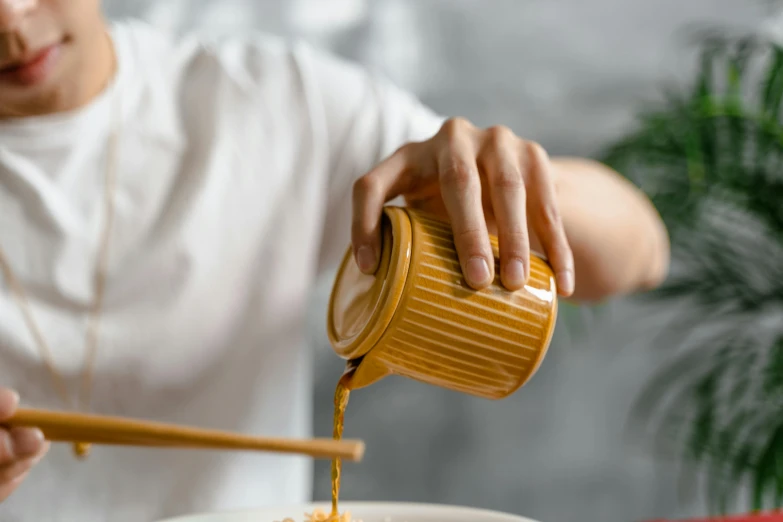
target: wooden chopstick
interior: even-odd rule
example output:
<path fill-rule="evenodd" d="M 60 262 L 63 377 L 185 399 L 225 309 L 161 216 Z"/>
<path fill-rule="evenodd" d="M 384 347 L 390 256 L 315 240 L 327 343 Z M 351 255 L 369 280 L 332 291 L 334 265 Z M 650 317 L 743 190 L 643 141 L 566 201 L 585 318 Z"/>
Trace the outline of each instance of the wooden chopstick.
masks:
<path fill-rule="evenodd" d="M 295 439 L 255 437 L 225 431 L 202 429 L 178 425 L 107 416 L 32 409 L 18 409 L 15 415 L 2 424 L 8 427 L 22 426 L 39 428 L 47 439 L 53 442 L 81 442 L 108 445 L 114 445 L 202 449 L 260 451 L 307 455 L 316 458 L 340 458 L 358 462 L 363 458 L 365 446 L 363 442 L 358 440 L 306 439 Z"/>

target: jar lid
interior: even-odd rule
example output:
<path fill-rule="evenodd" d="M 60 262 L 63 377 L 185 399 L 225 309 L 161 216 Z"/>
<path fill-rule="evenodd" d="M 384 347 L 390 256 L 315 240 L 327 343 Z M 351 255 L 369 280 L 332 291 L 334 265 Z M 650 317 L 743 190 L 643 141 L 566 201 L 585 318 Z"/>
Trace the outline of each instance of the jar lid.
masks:
<path fill-rule="evenodd" d="M 411 225 L 409 217 L 404 209 L 395 207 L 386 207 L 382 219 L 382 251 L 378 269 L 374 275 L 362 274 L 357 265 L 350 247 L 347 251 L 337 274 L 330 298 L 327 323 L 327 331 L 330 343 L 337 354 L 346 359 L 354 359 L 364 355 L 375 346 L 389 325 L 401 298 L 411 259 Z"/>

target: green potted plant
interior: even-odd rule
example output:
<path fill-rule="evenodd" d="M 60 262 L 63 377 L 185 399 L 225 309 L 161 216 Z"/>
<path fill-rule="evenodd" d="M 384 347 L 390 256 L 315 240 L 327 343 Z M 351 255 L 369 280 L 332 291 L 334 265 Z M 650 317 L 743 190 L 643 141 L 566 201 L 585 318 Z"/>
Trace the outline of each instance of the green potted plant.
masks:
<path fill-rule="evenodd" d="M 665 286 L 643 298 L 677 309 L 676 317 L 663 326 L 655 344 L 674 350 L 672 362 L 656 374 L 642 394 L 633 413 L 667 447 L 676 449 L 683 462 L 700 470 L 711 513 L 783 508 L 783 115 L 783 47 L 767 41 L 709 35 L 703 40 L 696 80 L 683 92 L 670 92 L 662 104 L 641 114 L 637 129 L 607 150 L 602 160 L 622 172 L 651 196 L 670 230 L 673 248 L 673 270 Z M 749 502 L 739 502 L 740 493 L 749 493 Z"/>

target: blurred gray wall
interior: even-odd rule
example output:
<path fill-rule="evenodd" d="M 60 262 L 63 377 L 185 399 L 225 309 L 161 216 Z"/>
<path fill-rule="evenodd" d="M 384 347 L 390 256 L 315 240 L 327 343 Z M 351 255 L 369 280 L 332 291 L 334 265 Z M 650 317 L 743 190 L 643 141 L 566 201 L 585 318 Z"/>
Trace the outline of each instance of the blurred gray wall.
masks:
<path fill-rule="evenodd" d="M 554 154 L 592 154 L 631 126 L 635 109 L 658 98 L 661 86 L 685 81 L 693 67 L 690 37 L 697 29 L 718 25 L 740 32 L 759 28 L 768 14 L 769 2 L 744 0 L 163 0 L 140 1 L 116 0 L 106 2 L 111 15 L 141 15 L 176 32 L 194 28 L 213 33 L 261 30 L 308 39 L 380 71 L 417 94 L 443 115 L 464 115 L 480 125 L 504 123 L 523 136 L 539 141 Z M 545 522 L 627 522 L 700 513 L 698 499 L 680 496 L 674 468 L 657 461 L 647 447 L 628 443 L 626 422 L 633 397 L 661 361 L 650 341 L 661 323 L 658 313 L 627 302 L 614 302 L 561 322 L 548 358 L 535 378 L 511 399 L 492 403 L 393 378 L 353 395 L 346 418 L 346 436 L 366 439 L 369 451 L 363 465 L 346 465 L 343 491 L 346 499 L 437 502 L 471 505 L 518 513 Z M 313 298 L 311 335 L 317 352 L 316 429 L 319 435 L 330 435 L 333 387 L 343 367 L 324 339 L 324 314 L 328 282 Z M 319 463 L 316 470 L 316 497 L 329 498 L 328 465 Z"/>

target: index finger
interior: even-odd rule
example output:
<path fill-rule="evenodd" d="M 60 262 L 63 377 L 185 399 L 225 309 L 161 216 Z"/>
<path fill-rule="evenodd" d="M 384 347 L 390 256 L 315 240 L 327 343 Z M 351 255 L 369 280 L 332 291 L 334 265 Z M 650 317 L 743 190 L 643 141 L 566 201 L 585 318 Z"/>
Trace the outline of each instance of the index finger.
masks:
<path fill-rule="evenodd" d="M 408 165 L 407 149 L 403 147 L 393 154 L 355 182 L 353 187 L 352 246 L 355 259 L 361 271 L 366 274 L 371 274 L 375 272 L 380 256 L 381 244 L 380 223 L 384 205 L 389 200 L 394 198 L 402 192 L 402 177 Z"/>

